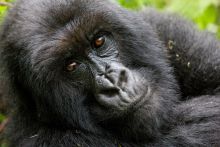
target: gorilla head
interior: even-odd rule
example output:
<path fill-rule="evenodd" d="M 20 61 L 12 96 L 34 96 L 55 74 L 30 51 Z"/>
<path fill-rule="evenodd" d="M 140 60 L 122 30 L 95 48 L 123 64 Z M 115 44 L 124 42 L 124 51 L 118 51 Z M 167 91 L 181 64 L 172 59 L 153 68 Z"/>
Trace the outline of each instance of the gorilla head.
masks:
<path fill-rule="evenodd" d="M 178 87 L 172 75 L 172 71 L 165 57 L 165 48 L 158 38 L 153 28 L 134 12 L 129 12 L 108 1 L 96 0 L 19 0 L 6 19 L 1 37 L 1 45 L 3 49 L 3 56 L 15 89 L 19 97 L 19 107 L 20 111 L 26 111 L 39 122 L 53 126 L 60 126 L 63 128 L 79 128 L 91 132 L 110 134 L 131 138 L 144 139 L 159 135 L 160 129 L 165 129 L 169 124 L 172 113 L 169 112 L 178 97 L 176 93 Z"/>

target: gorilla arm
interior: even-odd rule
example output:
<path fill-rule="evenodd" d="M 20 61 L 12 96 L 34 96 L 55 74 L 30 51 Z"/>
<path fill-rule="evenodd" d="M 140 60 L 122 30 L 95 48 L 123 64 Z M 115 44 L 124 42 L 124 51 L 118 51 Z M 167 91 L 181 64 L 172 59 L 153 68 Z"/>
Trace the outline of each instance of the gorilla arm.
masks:
<path fill-rule="evenodd" d="M 190 146 L 188 147 L 197 146 L 205 147 L 208 146 L 218 146 L 220 143 L 219 137 L 220 133 L 220 97 L 219 95 L 213 96 L 208 95 L 206 96 L 197 97 L 193 99 L 192 99 L 181 104 L 176 107 L 176 111 L 178 123 L 177 125 L 167 136 L 162 139 L 160 143 L 156 145 L 154 144 L 156 146 L 169 146 L 173 147 L 178 146 Z"/>
<path fill-rule="evenodd" d="M 175 110 L 177 123 L 170 133 L 162 139 L 156 146 L 201 146 L 218 145 L 219 141 L 218 137 L 220 133 L 219 122 L 219 110 L 220 102 L 219 98 L 220 76 L 220 44 L 214 35 L 207 32 L 201 32 L 196 29 L 194 25 L 179 17 L 174 15 L 164 14 L 159 13 L 153 10 L 147 10 L 141 13 L 143 14 L 146 22 L 150 22 L 156 31 L 160 39 L 166 47 L 167 51 L 167 57 L 174 68 L 175 75 L 179 83 L 182 96 L 182 99 L 193 97 L 194 98 L 177 106 Z"/>
<path fill-rule="evenodd" d="M 201 32 L 196 29 L 194 25 L 178 16 L 167 14 L 162 14 L 153 10 L 147 10 L 142 13 L 146 21 L 151 23 L 156 30 L 158 35 L 163 42 L 167 49 L 167 57 L 175 69 L 175 75 L 176 75 L 180 85 L 183 97 L 190 96 L 197 96 L 207 94 L 214 94 L 219 92 L 220 78 L 220 44 L 216 37 L 210 33 L 206 32 Z"/>

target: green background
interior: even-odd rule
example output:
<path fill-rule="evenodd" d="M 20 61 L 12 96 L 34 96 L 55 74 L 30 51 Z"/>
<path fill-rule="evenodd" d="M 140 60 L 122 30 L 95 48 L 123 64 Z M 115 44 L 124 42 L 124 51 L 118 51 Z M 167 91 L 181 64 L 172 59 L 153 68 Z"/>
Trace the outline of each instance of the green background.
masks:
<path fill-rule="evenodd" d="M 220 0 L 119 0 L 119 3 L 130 9 L 140 9 L 146 6 L 151 6 L 163 11 L 165 11 L 177 13 L 193 21 L 197 24 L 200 29 L 205 29 L 212 32 L 217 34 L 219 38 L 220 36 Z"/>

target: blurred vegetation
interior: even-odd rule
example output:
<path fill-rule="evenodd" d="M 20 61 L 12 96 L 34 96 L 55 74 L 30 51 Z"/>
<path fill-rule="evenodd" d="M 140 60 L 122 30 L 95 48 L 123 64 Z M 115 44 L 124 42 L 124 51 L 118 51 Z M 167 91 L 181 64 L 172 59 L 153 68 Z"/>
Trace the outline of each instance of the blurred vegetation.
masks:
<path fill-rule="evenodd" d="M 200 29 L 205 29 L 211 32 L 216 33 L 219 38 L 220 38 L 220 0 L 115 0 L 117 1 L 122 5 L 127 8 L 135 10 L 138 10 L 143 8 L 147 6 L 153 7 L 162 11 L 165 11 L 177 13 L 191 20 L 197 24 Z M 0 22 L 1 22 L 6 14 L 7 9 L 11 7 L 12 5 L 12 1 L 14 0 L 0 0 Z M 2 125 L 5 119 L 5 115 L 0 112 L 0 128 L 2 128 Z M 0 87 L 0 104 L 4 102 L 2 102 L 1 93 L 2 87 Z M 0 147 L 5 147 L 5 145 L 0 143 Z M 1 86 L 2 86 L 1 82 L 1 78 L 0 81 Z M 0 66 L 0 70 L 1 72 L 1 68 Z M 0 108 L 0 110 L 2 109 L 4 108 Z M 1 134 L 1 129 L 0 132 Z"/>
<path fill-rule="evenodd" d="M 146 6 L 149 6 L 154 7 L 162 11 L 165 11 L 177 13 L 191 20 L 197 24 L 200 29 L 205 29 L 216 34 L 220 39 L 220 0 L 118 0 L 120 4 L 130 9 L 135 9 L 137 10 L 142 8 Z"/>
<path fill-rule="evenodd" d="M 1 22 L 6 13 L 6 11 L 8 8 L 8 7 L 12 6 L 11 3 L 13 0 L 0 0 L 0 20 Z"/>

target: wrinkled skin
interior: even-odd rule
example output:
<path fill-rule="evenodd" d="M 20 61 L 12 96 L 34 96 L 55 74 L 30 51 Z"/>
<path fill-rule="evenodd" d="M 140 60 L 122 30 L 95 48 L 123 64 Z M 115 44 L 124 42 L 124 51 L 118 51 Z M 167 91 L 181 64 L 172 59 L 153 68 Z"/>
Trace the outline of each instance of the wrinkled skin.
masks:
<path fill-rule="evenodd" d="M 159 13 L 153 10 L 146 10 L 142 12 L 130 12 L 109 1 L 95 0 L 18 0 L 7 16 L 1 30 L 0 45 L 4 64 L 16 101 L 6 135 L 10 142 L 10 146 L 32 147 L 64 147 L 68 146 L 99 147 L 105 147 L 122 146 L 126 147 L 167 146 L 220 146 L 220 98 L 219 94 L 220 84 L 220 43 L 210 34 L 197 31 L 193 25 L 173 15 Z"/>

